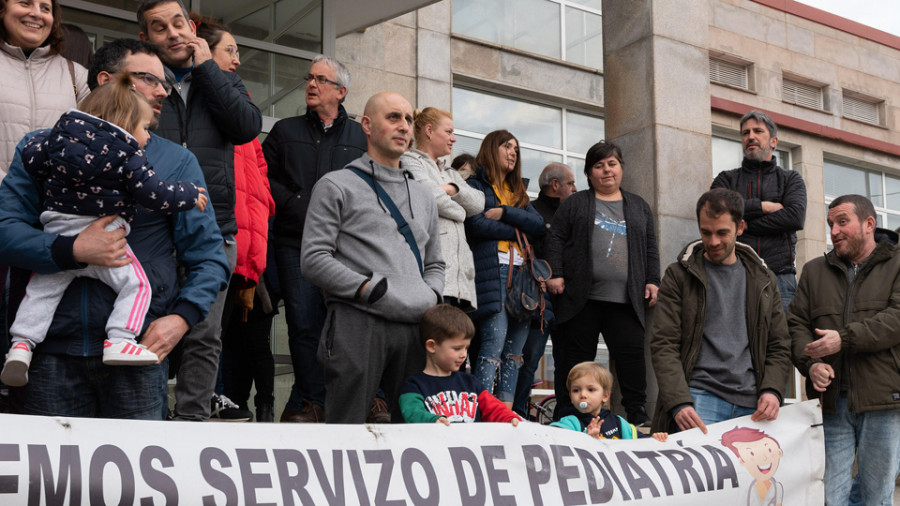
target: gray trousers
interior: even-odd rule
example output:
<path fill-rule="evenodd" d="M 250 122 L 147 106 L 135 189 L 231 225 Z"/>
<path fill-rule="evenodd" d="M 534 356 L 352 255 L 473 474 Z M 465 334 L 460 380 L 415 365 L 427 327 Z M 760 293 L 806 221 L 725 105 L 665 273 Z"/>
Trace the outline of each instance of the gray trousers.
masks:
<path fill-rule="evenodd" d="M 36 346 L 44 341 L 60 301 L 71 282 L 78 277 L 86 277 L 100 280 L 118 293 L 106 326 L 107 337 L 110 341 L 135 340 L 141 331 L 151 298 L 151 287 L 140 263 L 130 248 L 126 244 L 126 256 L 132 260 L 130 264 L 120 267 L 108 267 L 89 265 L 82 269 L 68 270 L 50 274 L 33 273 L 26 288 L 26 294 L 19 307 L 13 324 L 9 330 L 14 343 L 25 340 Z M 75 236 L 98 218 L 94 216 L 82 216 L 53 212 L 44 212 L 41 216 L 45 232 L 67 236 Z M 119 217 L 106 227 L 107 232 L 126 227 L 126 235 L 130 228 L 123 218 Z"/>
<path fill-rule="evenodd" d="M 327 315 L 318 351 L 318 358 L 325 371 L 325 417 L 327 423 L 361 424 L 365 422 L 379 386 L 385 393 L 394 423 L 402 423 L 398 400 L 404 379 L 424 369 L 425 351 L 419 341 L 419 329 L 417 324 L 393 322 L 367 313 L 345 304 L 330 302 L 327 306 Z"/>
<path fill-rule="evenodd" d="M 228 292 L 227 287 L 219 292 L 205 319 L 197 323 L 182 339 L 183 346 L 181 363 L 177 373 L 177 382 L 175 388 L 176 403 L 174 410 L 174 419 L 184 421 L 208 421 L 211 409 L 211 400 L 217 377 L 219 358 L 222 346 L 221 339 L 221 323 L 226 297 Z M 230 244 L 226 242 L 223 246 L 231 271 L 235 269 L 237 252 L 235 243 Z"/>

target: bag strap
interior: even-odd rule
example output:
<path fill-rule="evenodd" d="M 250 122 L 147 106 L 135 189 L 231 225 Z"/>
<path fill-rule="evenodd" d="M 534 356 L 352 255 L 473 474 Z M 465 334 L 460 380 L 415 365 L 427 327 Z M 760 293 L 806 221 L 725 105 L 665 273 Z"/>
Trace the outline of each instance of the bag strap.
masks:
<path fill-rule="evenodd" d="M 413 233 L 407 222 L 391 198 L 379 183 L 370 175 L 365 173 L 359 169 L 354 167 L 347 167 L 367 183 L 372 189 L 376 191 L 379 197 L 385 205 L 395 221 L 398 227 L 399 232 L 404 236 L 415 257 L 421 276 L 424 276 L 423 262 Z"/>
<path fill-rule="evenodd" d="M 66 59 L 68 69 L 71 79 L 74 93 L 77 102 L 78 90 L 76 80 L 74 67 L 74 63 L 70 60 Z"/>

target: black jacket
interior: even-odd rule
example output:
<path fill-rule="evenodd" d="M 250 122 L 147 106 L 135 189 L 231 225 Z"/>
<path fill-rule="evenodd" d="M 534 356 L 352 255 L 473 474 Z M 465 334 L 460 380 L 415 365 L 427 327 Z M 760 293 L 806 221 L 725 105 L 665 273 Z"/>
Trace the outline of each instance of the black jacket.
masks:
<path fill-rule="evenodd" d="M 744 233 L 738 237 L 739 241 L 752 247 L 774 273 L 778 274 L 795 273 L 795 247 L 797 240 L 796 231 L 804 228 L 807 198 L 805 184 L 801 175 L 797 172 L 783 169 L 777 165 L 774 156 L 771 161 L 758 162 L 744 159 L 740 168 L 720 173 L 713 182 L 711 188 L 725 188 L 733 190 L 741 194 L 745 200 L 744 218 L 746 225 Z M 785 208 L 774 213 L 763 214 L 761 204 L 762 200 L 781 203 Z"/>
<path fill-rule="evenodd" d="M 550 234 L 546 241 L 546 252 L 554 277 L 564 277 L 566 290 L 556 298 L 554 309 L 558 324 L 567 321 L 579 313 L 584 306 L 592 284 L 593 262 L 591 255 L 591 245 L 595 215 L 595 195 L 592 189 L 577 192 L 566 199 L 555 214 Z M 644 293 L 646 284 L 660 285 L 660 263 L 652 212 L 649 206 L 641 197 L 622 190 L 624 205 L 624 214 L 627 227 L 628 263 L 627 292 L 634 311 L 643 325 L 645 321 L 645 306 Z"/>
<path fill-rule="evenodd" d="M 535 238 L 532 242 L 536 258 L 546 259 L 545 245 L 552 224 L 553 218 L 561 203 L 559 198 L 549 197 L 542 190 L 536 199 L 532 200 L 531 204 L 534 208 L 542 217 L 544 221 L 545 233 L 540 237 Z"/>
<path fill-rule="evenodd" d="M 276 205 L 273 235 L 275 243 L 300 249 L 303 227 L 313 188 L 317 181 L 327 173 L 342 168 L 365 153 L 367 149 L 367 139 L 359 123 L 349 119 L 343 106 L 339 106 L 339 113 L 331 127 L 326 132 L 316 112 L 309 109 L 305 115 L 282 119 L 275 124 L 262 146 L 268 167 L 268 175 L 272 196 Z"/>
<path fill-rule="evenodd" d="M 234 145 L 244 144 L 256 138 L 262 127 L 261 111 L 253 103 L 240 78 L 235 73 L 222 71 L 212 59 L 192 69 L 187 79 L 191 79 L 188 95 L 187 106 L 175 88 L 164 101 L 159 125 L 155 133 L 187 148 L 197 157 L 204 175 L 210 200 L 214 208 L 217 222 L 223 236 L 235 235 L 238 231 L 234 216 L 235 196 L 234 169 Z M 175 86 L 174 74 L 166 67 L 166 77 L 169 83 Z"/>

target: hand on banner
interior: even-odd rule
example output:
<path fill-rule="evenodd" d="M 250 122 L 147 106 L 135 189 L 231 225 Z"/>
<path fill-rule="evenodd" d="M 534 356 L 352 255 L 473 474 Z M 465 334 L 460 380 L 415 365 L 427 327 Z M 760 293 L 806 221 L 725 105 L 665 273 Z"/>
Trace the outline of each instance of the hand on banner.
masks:
<path fill-rule="evenodd" d="M 513 427 L 517 427 L 520 421 L 520 418 L 516 417 L 514 417 L 513 419 L 512 417 L 511 423 Z"/>
<path fill-rule="evenodd" d="M 674 417 L 678 427 L 682 430 L 688 430 L 692 428 L 699 428 L 706 435 L 708 432 L 707 428 L 692 406 L 688 406 L 678 412 Z"/>
<path fill-rule="evenodd" d="M 450 426 L 451 424 L 449 420 L 446 417 L 442 416 L 436 420 L 435 423 L 442 423 L 447 426 Z"/>
<path fill-rule="evenodd" d="M 839 333 L 835 330 L 827 329 L 824 330 L 816 328 L 815 333 L 821 337 L 806 346 L 804 352 L 811 358 L 820 358 L 835 354 L 841 350 L 841 338 Z"/>
<path fill-rule="evenodd" d="M 777 419 L 780 404 L 777 396 L 769 391 L 759 396 L 757 411 L 751 416 L 751 420 L 756 422 L 763 421 L 773 421 Z"/>
<path fill-rule="evenodd" d="M 668 437 L 668 433 L 664 432 L 657 432 L 659 433 L 655 433 L 651 434 L 651 437 L 656 440 L 662 442 L 666 442 Z"/>
<path fill-rule="evenodd" d="M 813 384 L 814 389 L 820 392 L 824 392 L 831 383 L 831 382 L 834 377 L 834 370 L 829 364 L 823 363 L 816 363 L 809 367 L 809 378 Z"/>
<path fill-rule="evenodd" d="M 599 415 L 598 417 L 593 418 L 585 430 L 588 435 L 596 439 L 601 439 L 601 421 Z"/>

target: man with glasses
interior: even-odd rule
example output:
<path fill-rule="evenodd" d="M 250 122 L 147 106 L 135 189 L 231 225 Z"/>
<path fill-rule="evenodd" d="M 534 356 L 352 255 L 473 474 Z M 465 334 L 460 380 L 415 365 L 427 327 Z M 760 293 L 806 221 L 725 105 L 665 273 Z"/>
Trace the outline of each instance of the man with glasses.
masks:
<path fill-rule="evenodd" d="M 236 245 L 234 237 L 238 230 L 235 219 L 234 146 L 250 142 L 260 133 L 262 125 L 261 114 L 236 73 L 222 71 L 214 60 L 208 42 L 196 35 L 196 28 L 181 0 L 143 0 L 137 10 L 140 38 L 157 46 L 164 68 L 164 79 L 173 87 L 171 93 L 163 100 L 161 120 L 157 132 L 162 137 L 182 145 L 195 154 L 203 172 L 209 195 L 224 242 L 223 247 L 232 270 L 236 263 Z M 177 373 L 175 419 L 190 421 L 205 421 L 209 419 L 212 405 L 216 400 L 213 395 L 221 349 L 221 322 L 227 291 L 223 289 L 210 309 L 209 316 L 194 326 L 182 342 L 180 365 L 172 364 Z"/>
<path fill-rule="evenodd" d="M 367 139 L 359 123 L 349 119 L 342 103 L 347 95 L 350 82 L 350 73 L 342 63 L 321 54 L 314 58 L 306 79 L 306 114 L 280 120 L 274 126 L 263 145 L 272 195 L 276 205 L 276 215 L 272 232 L 281 291 L 284 298 L 290 349 L 295 377 L 290 396 L 280 422 L 324 422 L 325 387 L 323 370 L 315 358 L 325 318 L 325 304 L 320 290 L 305 280 L 300 267 L 300 252 L 303 229 L 313 187 L 320 178 L 329 172 L 340 169 L 367 151 Z"/>
<path fill-rule="evenodd" d="M 137 367 L 103 366 L 102 347 L 106 335 L 105 326 L 117 293 L 98 280 L 77 277 L 65 292 L 43 344 L 36 349 L 30 370 L 25 413 L 40 415 L 116 418 L 163 419 L 167 406 L 166 363 Z M 166 216 L 148 212 L 139 206 L 126 242 L 140 259 L 153 290 L 141 342 L 163 360 L 191 327 L 203 318 L 230 275 L 212 207 Z M 22 165 L 20 149 L 32 134 L 20 143 L 8 175 L 0 188 L 0 256 L 6 264 L 45 273 L 82 268 L 85 264 L 114 267 L 124 264 L 126 239 L 122 229 L 106 232 L 103 227 L 114 217 L 101 218 L 74 238 L 44 233 L 39 228 L 40 201 L 36 186 Z M 167 93 L 160 59 L 154 45 L 136 40 L 120 39 L 101 47 L 93 57 L 87 84 L 92 89 L 116 79 L 123 70 L 135 76 L 135 90 L 147 97 L 157 117 Z M 161 179 L 191 181 L 201 187 L 206 184 L 196 158 L 187 150 L 152 133 L 144 152 Z M 181 289 L 177 283 L 176 261 L 185 267 L 186 279 Z M 19 294 L 24 290 L 24 279 Z"/>

